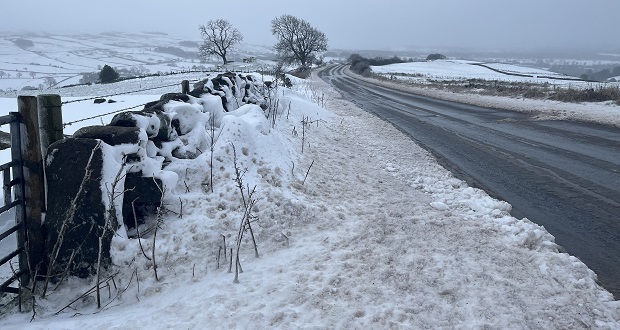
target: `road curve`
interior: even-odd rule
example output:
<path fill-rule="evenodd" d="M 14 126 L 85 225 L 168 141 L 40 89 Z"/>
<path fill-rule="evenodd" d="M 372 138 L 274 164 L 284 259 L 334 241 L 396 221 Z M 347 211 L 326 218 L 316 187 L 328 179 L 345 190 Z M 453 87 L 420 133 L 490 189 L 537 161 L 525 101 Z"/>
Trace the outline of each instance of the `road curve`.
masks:
<path fill-rule="evenodd" d="M 579 258 L 597 273 L 600 284 L 615 295 L 616 299 L 620 298 L 620 128 L 596 124 L 567 121 L 536 120 L 524 113 L 461 104 L 394 90 L 356 79 L 344 74 L 344 65 L 329 67 L 320 73 L 321 78 L 332 85 L 345 97 L 363 109 L 391 123 L 436 156 L 439 162 L 457 177 L 501 200 L 505 200 L 513 206 L 512 216 L 525 217 L 545 227 L 568 253 Z"/>

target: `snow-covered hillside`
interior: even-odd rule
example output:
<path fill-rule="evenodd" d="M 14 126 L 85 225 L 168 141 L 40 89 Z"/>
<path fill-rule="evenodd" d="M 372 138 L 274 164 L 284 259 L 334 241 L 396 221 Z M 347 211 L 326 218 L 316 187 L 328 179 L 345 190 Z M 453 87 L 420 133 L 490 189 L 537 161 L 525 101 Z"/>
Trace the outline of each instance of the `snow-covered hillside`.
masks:
<path fill-rule="evenodd" d="M 221 64 L 216 57 L 212 62 L 202 63 L 197 58 L 197 46 L 200 41 L 197 30 L 197 40 L 186 40 L 161 33 L 131 33 L 111 32 L 99 34 L 66 35 L 50 34 L 0 34 L 0 91 L 15 90 L 19 91 L 25 87 L 41 89 L 77 84 L 85 73 L 99 72 L 103 66 L 107 64 L 119 70 L 127 70 L 137 75 L 209 69 Z M 274 57 L 273 52 L 269 47 L 245 44 L 240 44 L 229 58 L 236 63 L 227 65 L 231 68 L 256 67 L 265 63 L 272 63 L 268 60 Z M 251 64 L 243 64 L 242 58 L 255 57 L 258 62 Z M 32 46 L 18 47 L 31 41 Z"/>
<path fill-rule="evenodd" d="M 115 266 L 107 273 L 115 279 L 104 291 L 105 308 L 96 310 L 93 295 L 82 296 L 93 284 L 93 280 L 70 279 L 45 299 L 37 298 L 34 321 L 32 311 L 16 314 L 14 305 L 2 307 L 2 329 L 125 329 L 146 328 L 311 329 L 468 328 L 620 329 L 620 303 L 596 283 L 596 275 L 575 257 L 558 252 L 551 235 L 530 220 L 511 217 L 509 204 L 490 198 L 485 192 L 469 187 L 439 166 L 431 156 L 396 129 L 344 100 L 315 76 L 310 82 L 295 80 L 293 90 L 280 89 L 277 97 L 279 106 L 276 119 L 233 112 L 226 115 L 216 133 L 220 136 L 214 152 L 214 192 L 209 191 L 209 150 L 194 160 L 174 160 L 167 168 L 180 176 L 175 191 L 165 197 L 168 210 L 155 242 L 160 281 L 154 279 L 153 262 L 144 257 L 153 250 L 152 234 L 146 231 L 142 240 L 115 237 L 112 251 Z M 256 186 L 255 229 L 260 257 L 256 258 L 248 239 L 242 244 L 240 283 L 235 284 L 219 246 L 233 247 L 243 213 L 241 196 L 235 182 L 233 145 L 245 184 Z M 80 110 L 90 113 L 104 110 L 84 101 Z M 311 101 L 322 99 L 325 109 Z M 126 103 L 143 101 L 127 98 Z"/>
<path fill-rule="evenodd" d="M 492 80 L 511 82 L 516 82 L 561 84 L 579 84 L 584 83 L 575 77 L 571 77 L 545 70 L 500 63 L 485 63 L 473 61 L 457 60 L 437 60 L 435 61 L 415 62 L 395 64 L 380 66 L 372 66 L 372 72 L 385 76 L 395 76 L 401 79 L 413 80 L 417 82 L 436 81 L 465 80 L 471 79 Z"/>

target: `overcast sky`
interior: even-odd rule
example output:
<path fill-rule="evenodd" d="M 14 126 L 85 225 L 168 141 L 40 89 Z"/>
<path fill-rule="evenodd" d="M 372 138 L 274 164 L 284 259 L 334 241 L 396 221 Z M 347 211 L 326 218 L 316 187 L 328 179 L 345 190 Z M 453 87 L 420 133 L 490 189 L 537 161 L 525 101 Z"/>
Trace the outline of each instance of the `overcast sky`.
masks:
<path fill-rule="evenodd" d="M 224 18 L 231 22 L 244 36 L 247 44 L 274 45 L 275 39 L 270 32 L 270 23 L 273 18 L 285 14 L 290 14 L 306 20 L 327 35 L 330 48 L 359 49 L 396 49 L 408 47 L 435 47 L 439 49 L 450 47 L 491 50 L 528 50 L 546 48 L 593 48 L 620 49 L 620 0 L 357 0 L 233 0 L 208 1 L 108 0 L 102 1 L 74 0 L 2 0 L 2 16 L 0 22 L 0 31 L 94 32 L 117 31 L 135 32 L 159 31 L 193 40 L 200 40 L 198 26 L 212 19 Z"/>

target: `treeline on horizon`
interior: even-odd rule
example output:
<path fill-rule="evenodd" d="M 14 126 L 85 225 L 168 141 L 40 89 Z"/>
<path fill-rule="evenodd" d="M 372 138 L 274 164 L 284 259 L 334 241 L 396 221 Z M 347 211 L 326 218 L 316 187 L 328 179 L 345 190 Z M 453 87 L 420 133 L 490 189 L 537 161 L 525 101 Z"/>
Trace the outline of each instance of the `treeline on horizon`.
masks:
<path fill-rule="evenodd" d="M 359 74 L 363 76 L 369 76 L 371 73 L 371 66 L 381 66 L 400 63 L 414 62 L 415 60 L 412 58 L 403 58 L 395 56 L 388 58 L 379 57 L 371 58 L 366 58 L 356 53 L 351 55 L 350 55 L 347 62 L 350 64 L 350 69 L 354 72 Z M 426 61 L 430 61 L 442 59 L 446 59 L 445 55 L 437 53 L 432 53 L 434 54 L 430 54 L 426 57 Z"/>
<path fill-rule="evenodd" d="M 620 77 L 620 66 L 615 66 L 614 68 L 608 69 L 603 69 L 595 72 L 591 69 L 589 69 L 579 77 L 585 80 L 604 81 L 614 77 Z"/>
<path fill-rule="evenodd" d="M 413 62 L 413 58 L 405 59 L 395 56 L 388 58 L 377 57 L 369 59 L 362 56 L 358 54 L 353 54 L 349 56 L 348 61 L 350 65 L 350 69 L 354 72 L 364 76 L 367 76 L 371 74 L 371 66 L 382 66 L 392 64 L 400 63 Z"/>

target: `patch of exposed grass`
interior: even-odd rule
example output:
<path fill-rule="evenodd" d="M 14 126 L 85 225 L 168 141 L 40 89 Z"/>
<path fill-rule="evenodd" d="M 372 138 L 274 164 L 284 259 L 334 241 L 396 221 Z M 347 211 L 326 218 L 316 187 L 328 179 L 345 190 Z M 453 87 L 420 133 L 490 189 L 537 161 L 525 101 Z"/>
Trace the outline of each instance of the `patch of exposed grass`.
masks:
<path fill-rule="evenodd" d="M 548 98 L 555 100 L 566 102 L 595 102 L 614 101 L 620 106 L 620 86 L 616 85 L 599 85 L 583 89 L 567 88 L 563 89 L 559 89 Z"/>

